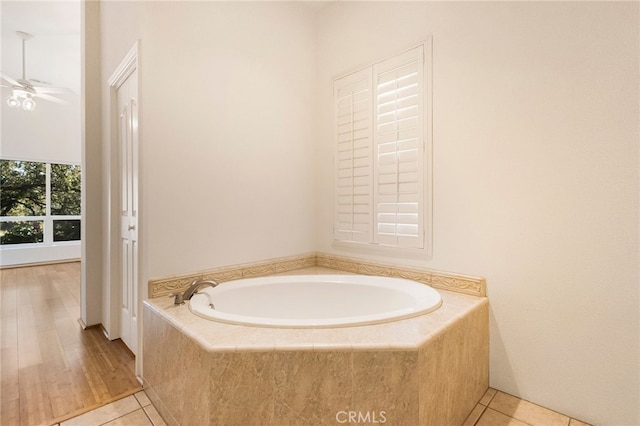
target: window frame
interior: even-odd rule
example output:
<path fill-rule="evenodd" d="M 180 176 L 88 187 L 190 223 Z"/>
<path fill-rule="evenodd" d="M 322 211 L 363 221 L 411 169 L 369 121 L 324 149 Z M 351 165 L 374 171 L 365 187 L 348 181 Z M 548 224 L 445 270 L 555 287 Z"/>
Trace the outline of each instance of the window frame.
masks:
<path fill-rule="evenodd" d="M 333 120 L 332 126 L 334 151 L 334 198 L 332 248 L 354 253 L 418 259 L 431 259 L 433 242 L 432 233 L 433 210 L 432 187 L 432 175 L 433 171 L 432 162 L 432 130 L 433 126 L 432 93 L 432 38 L 430 37 L 422 42 L 411 46 L 367 65 L 336 76 L 332 80 L 334 93 L 332 98 Z M 363 242 L 341 239 L 338 234 L 339 196 L 339 132 L 337 88 L 346 86 L 341 84 L 351 77 L 359 73 L 369 73 L 370 79 L 370 104 L 369 127 L 370 139 L 369 143 L 371 168 L 369 176 L 371 183 L 371 188 L 369 213 L 370 217 L 375 218 L 378 213 L 375 203 L 373 191 L 379 175 L 374 168 L 376 143 L 374 136 L 375 132 L 377 102 L 373 98 L 376 93 L 375 81 L 376 75 L 373 70 L 379 65 L 421 48 L 422 52 L 423 65 L 422 74 L 421 112 L 419 116 L 422 120 L 422 155 L 417 161 L 422 164 L 419 182 L 421 178 L 421 207 L 422 221 L 420 221 L 422 237 L 420 248 L 378 243 L 375 228 L 376 220 L 374 219 L 368 224 L 371 228 L 371 235 L 367 242 Z"/>
<path fill-rule="evenodd" d="M 82 167 L 80 163 L 59 161 L 47 161 L 27 159 L 22 159 L 3 157 L 0 161 L 15 161 L 37 163 L 45 164 L 45 214 L 34 216 L 0 216 L 0 223 L 24 222 L 39 221 L 43 222 L 43 242 L 33 243 L 0 244 L 0 250 L 26 249 L 29 248 L 80 245 L 81 243 L 82 235 L 80 235 L 80 239 L 67 241 L 54 241 L 54 222 L 61 220 L 82 220 L 82 214 L 72 215 L 51 214 L 51 201 L 52 181 L 51 183 L 52 164 L 75 166 Z"/>

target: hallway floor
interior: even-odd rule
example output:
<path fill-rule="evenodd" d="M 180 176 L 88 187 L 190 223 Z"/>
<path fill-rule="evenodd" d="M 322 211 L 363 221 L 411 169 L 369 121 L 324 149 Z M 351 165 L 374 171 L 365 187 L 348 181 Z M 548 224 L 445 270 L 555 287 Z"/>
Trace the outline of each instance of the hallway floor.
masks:
<path fill-rule="evenodd" d="M 134 372 L 134 357 L 120 340 L 108 341 L 99 327 L 83 330 L 78 322 L 80 315 L 80 262 L 69 263 L 6 269 L 0 270 L 0 311 L 1 315 L 0 338 L 1 343 L 0 392 L 0 422 L 3 426 L 40 425 L 50 425 L 112 402 L 141 389 Z"/>

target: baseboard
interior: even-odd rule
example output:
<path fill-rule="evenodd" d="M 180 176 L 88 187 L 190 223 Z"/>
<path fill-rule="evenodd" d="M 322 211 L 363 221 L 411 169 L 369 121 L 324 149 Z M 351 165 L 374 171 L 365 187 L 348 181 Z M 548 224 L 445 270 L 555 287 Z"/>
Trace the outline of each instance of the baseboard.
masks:
<path fill-rule="evenodd" d="M 81 258 L 76 258 L 72 259 L 66 259 L 53 261 L 41 262 L 26 263 L 13 265 L 3 265 L 5 266 L 0 265 L 0 270 L 20 268 L 39 266 L 43 266 L 59 264 L 81 262 Z"/>

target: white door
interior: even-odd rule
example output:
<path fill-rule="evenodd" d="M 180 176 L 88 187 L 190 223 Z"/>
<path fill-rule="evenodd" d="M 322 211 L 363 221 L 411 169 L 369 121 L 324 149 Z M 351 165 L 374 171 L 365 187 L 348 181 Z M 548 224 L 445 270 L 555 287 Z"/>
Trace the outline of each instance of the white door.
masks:
<path fill-rule="evenodd" d="M 137 96 L 137 70 L 134 70 L 118 88 L 116 94 L 119 118 L 119 139 L 121 181 L 120 248 L 121 252 L 120 337 L 133 353 L 137 353 L 138 279 L 138 119 Z"/>

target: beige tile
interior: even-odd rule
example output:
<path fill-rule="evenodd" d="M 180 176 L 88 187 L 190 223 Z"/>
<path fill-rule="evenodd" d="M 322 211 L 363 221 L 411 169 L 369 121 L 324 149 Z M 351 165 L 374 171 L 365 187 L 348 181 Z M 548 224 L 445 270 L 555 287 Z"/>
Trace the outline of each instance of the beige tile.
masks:
<path fill-rule="evenodd" d="M 160 418 L 163 420 L 166 425 L 173 426 L 179 426 L 179 423 L 172 414 L 171 412 L 165 405 L 154 390 L 148 383 L 146 380 L 143 380 L 146 393 L 150 400 L 151 400 L 152 404 L 144 408 L 148 415 L 154 411 L 158 413 Z M 153 423 L 154 418 L 151 418 Z M 151 410 L 152 407 L 155 410 Z"/>
<path fill-rule="evenodd" d="M 420 403 L 419 394 L 418 351 L 376 351 L 372 352 L 353 352 L 353 387 L 354 391 L 352 400 L 354 409 L 365 407 L 373 412 L 385 412 L 386 421 L 390 424 L 407 425 L 419 424 Z"/>
<path fill-rule="evenodd" d="M 145 306 L 144 313 L 144 322 L 143 361 L 145 368 L 144 374 L 147 392 L 153 392 L 155 399 L 162 401 L 162 405 L 157 404 L 153 398 L 156 408 L 167 418 L 173 418 L 180 424 L 202 424 L 204 420 L 209 418 L 209 391 L 208 386 L 209 380 L 208 373 L 210 366 L 210 358 L 205 350 L 162 317 Z M 192 389 L 201 389 L 198 393 Z"/>
<path fill-rule="evenodd" d="M 497 392 L 497 390 L 492 388 L 489 388 L 485 393 L 479 402 L 479 404 L 486 406 L 488 406 L 491 401 Z"/>
<path fill-rule="evenodd" d="M 467 418 L 463 425 L 464 426 L 474 426 L 483 413 L 486 407 L 482 405 L 478 404 L 477 404 Z"/>
<path fill-rule="evenodd" d="M 570 421 L 569 426 L 591 426 L 590 424 L 583 422 L 580 421 L 575 419 L 570 419 Z"/>
<path fill-rule="evenodd" d="M 166 426 L 166 424 L 158 412 L 153 405 L 149 405 L 145 407 L 144 406 L 144 410 L 154 426 Z"/>
<path fill-rule="evenodd" d="M 287 351 L 296 350 L 310 350 L 321 351 L 344 350 L 350 350 L 351 346 L 349 330 L 346 328 L 337 328 L 333 329 L 290 329 L 272 330 L 278 332 L 273 334 L 275 341 L 275 349 Z"/>
<path fill-rule="evenodd" d="M 420 349 L 420 382 L 423 383 L 420 390 L 421 407 L 420 412 L 421 425 L 440 426 L 444 424 L 462 424 L 488 389 L 488 305 L 480 304 L 463 317 L 456 319 L 446 330 L 431 338 Z M 442 371 L 449 372 L 443 375 Z"/>
<path fill-rule="evenodd" d="M 518 420 L 505 415 L 490 408 L 487 408 L 482 415 L 475 425 L 476 426 L 527 426 L 527 423 L 524 423 Z"/>
<path fill-rule="evenodd" d="M 450 360 L 445 352 L 447 336 L 443 333 L 432 339 L 420 349 L 419 356 L 419 377 L 421 386 L 420 391 L 420 424 L 430 426 L 438 426 L 444 423 L 449 424 L 453 423 L 447 418 L 448 405 L 448 401 L 456 400 L 449 388 L 454 383 L 441 375 L 441 371 L 448 371 L 453 372 L 457 370 L 449 362 Z M 469 409 L 473 409 L 472 405 Z"/>
<path fill-rule="evenodd" d="M 221 425 L 246 425 L 271 424 L 273 412 L 273 352 L 227 352 L 227 353 L 211 353 L 212 363 L 209 386 L 210 392 L 209 410 L 210 414 L 210 424 Z"/>
<path fill-rule="evenodd" d="M 351 339 L 353 346 L 362 349 L 371 349 L 392 350 L 400 351 L 407 350 L 417 350 L 419 344 L 423 339 L 424 336 L 421 330 L 421 324 L 426 317 L 421 316 L 392 322 L 353 328 Z"/>
<path fill-rule="evenodd" d="M 488 407 L 514 418 L 522 421 L 533 426 L 567 426 L 569 423 L 569 417 L 505 393 L 498 391 Z"/>
<path fill-rule="evenodd" d="M 318 266 L 314 266 L 305 268 L 293 270 L 285 272 L 274 274 L 274 276 L 300 275 L 332 275 L 339 274 L 352 275 L 352 273 L 337 270 Z"/>
<path fill-rule="evenodd" d="M 144 391 L 139 391 L 141 392 L 138 392 L 134 395 L 142 407 L 144 407 L 151 404 L 151 403 Z"/>
<path fill-rule="evenodd" d="M 147 416 L 142 408 L 140 409 L 107 423 L 102 426 L 153 426 L 153 425 Z"/>
<path fill-rule="evenodd" d="M 81 415 L 61 423 L 61 426 L 74 426 L 101 425 L 130 413 L 141 408 L 139 404 L 133 395 L 122 399 Z"/>
<path fill-rule="evenodd" d="M 290 352 L 276 352 L 274 358 L 274 386 L 273 425 L 309 425 L 336 424 L 335 414 L 342 410 L 349 410 L 353 391 L 350 369 L 351 370 L 351 352 L 332 352 L 328 351 L 312 352 L 294 351 Z"/>
<path fill-rule="evenodd" d="M 201 322 L 203 319 L 191 312 L 186 302 L 184 305 L 174 305 L 173 303 L 169 303 L 164 310 L 166 314 L 165 316 L 175 325 L 179 328 L 196 323 Z"/>
<path fill-rule="evenodd" d="M 236 346 L 236 351 L 251 351 L 258 352 L 273 351 L 275 348 L 275 341 L 270 331 L 263 328 L 255 327 L 235 326 L 235 333 L 231 335 L 228 343 Z"/>

